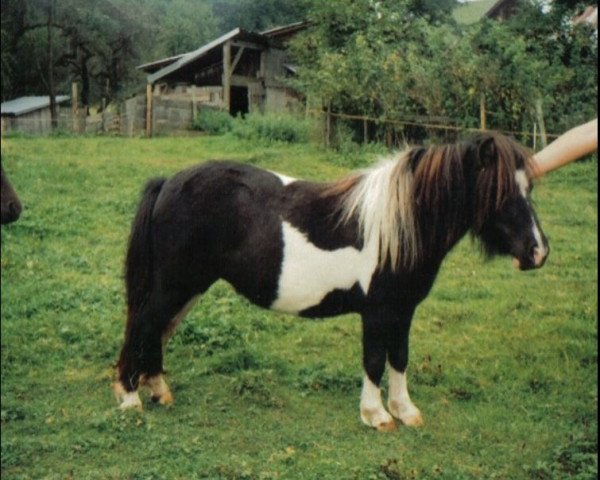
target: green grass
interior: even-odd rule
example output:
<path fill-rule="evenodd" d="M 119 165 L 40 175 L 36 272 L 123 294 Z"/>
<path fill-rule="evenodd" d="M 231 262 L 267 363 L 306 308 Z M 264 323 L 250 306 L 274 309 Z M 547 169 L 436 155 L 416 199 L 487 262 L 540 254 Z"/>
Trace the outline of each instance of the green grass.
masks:
<path fill-rule="evenodd" d="M 573 164 L 542 179 L 533 191 L 538 213 L 552 246 L 547 266 L 536 272 L 515 272 L 509 259 L 499 258 L 485 263 L 467 238 L 448 256 L 431 294 L 417 310 L 412 330 L 409 381 L 413 400 L 423 411 L 425 427 L 382 434 L 363 427 L 357 414 L 361 380 L 360 321 L 354 315 L 316 322 L 254 308 L 224 283 L 217 283 L 192 310 L 169 344 L 165 366 L 176 401 L 170 409 L 146 403 L 145 412 L 120 412 L 110 389 L 124 326 L 122 267 L 125 245 L 140 190 L 148 177 L 169 174 L 200 160 L 228 157 L 303 178 L 332 180 L 357 162 L 306 144 L 259 146 L 225 137 L 141 139 L 99 138 L 3 138 L 2 161 L 26 207 L 19 222 L 2 228 L 2 408 L 2 479 L 11 479 L 419 479 L 592 479 L 597 471 L 597 160 Z"/>

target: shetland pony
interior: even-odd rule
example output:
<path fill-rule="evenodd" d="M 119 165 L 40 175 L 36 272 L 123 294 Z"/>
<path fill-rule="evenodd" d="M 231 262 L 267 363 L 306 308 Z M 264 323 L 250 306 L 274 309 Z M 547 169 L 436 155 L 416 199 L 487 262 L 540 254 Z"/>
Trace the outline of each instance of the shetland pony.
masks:
<path fill-rule="evenodd" d="M 16 221 L 20 216 L 22 208 L 21 203 L 4 170 L 2 165 L 0 163 L 0 224 L 7 224 Z"/>
<path fill-rule="evenodd" d="M 168 405 L 174 400 L 163 378 L 163 349 L 168 339 L 196 299 L 218 279 L 224 279 L 257 306 L 308 317 L 327 317 L 355 311 L 362 317 L 364 378 L 360 403 L 360 417 L 366 425 L 382 430 L 393 429 L 395 418 L 407 425 L 421 425 L 421 413 L 408 396 L 407 375 L 409 329 L 415 308 L 427 296 L 446 253 L 470 230 L 488 255 L 511 255 L 517 267 L 524 270 L 543 266 L 549 250 L 530 200 L 531 158 L 515 141 L 491 132 L 462 143 L 426 148 L 410 148 L 370 169 L 329 184 L 298 180 L 247 165 L 226 161 L 204 163 L 165 179 L 152 179 L 146 186 L 132 228 L 126 260 L 127 321 L 124 342 L 118 363 L 118 380 L 113 386 L 122 408 L 142 407 L 137 387 L 149 386 L 153 400 Z M 388 410 L 384 408 L 379 387 L 387 360 L 390 366 Z"/>

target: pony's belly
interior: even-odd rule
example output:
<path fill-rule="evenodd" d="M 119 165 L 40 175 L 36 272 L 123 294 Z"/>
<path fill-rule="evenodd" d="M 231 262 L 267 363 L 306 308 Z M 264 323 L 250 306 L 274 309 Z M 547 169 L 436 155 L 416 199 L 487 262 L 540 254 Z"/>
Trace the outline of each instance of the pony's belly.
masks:
<path fill-rule="evenodd" d="M 335 250 L 322 250 L 310 242 L 306 235 L 287 222 L 282 222 L 283 240 L 283 259 L 278 284 L 277 296 L 270 308 L 289 313 L 298 313 L 319 306 L 330 293 L 337 292 L 355 290 L 357 283 L 364 296 L 368 293 L 372 276 L 377 266 L 378 252 L 374 245 L 368 245 L 360 251 L 352 247 L 347 247 Z"/>

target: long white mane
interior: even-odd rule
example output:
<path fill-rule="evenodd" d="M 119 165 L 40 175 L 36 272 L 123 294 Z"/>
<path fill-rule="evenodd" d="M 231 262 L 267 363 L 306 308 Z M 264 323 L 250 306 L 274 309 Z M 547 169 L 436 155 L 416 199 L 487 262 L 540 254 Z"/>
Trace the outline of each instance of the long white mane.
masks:
<path fill-rule="evenodd" d="M 419 256 L 419 237 L 415 222 L 414 206 L 412 201 L 413 177 L 409 162 L 409 150 L 405 150 L 391 158 L 383 159 L 375 166 L 362 172 L 357 182 L 347 193 L 342 205 L 342 221 L 347 222 L 355 216 L 365 244 L 372 239 L 379 239 L 379 268 L 383 268 L 388 261 L 393 271 L 402 266 L 409 269 L 414 266 Z"/>

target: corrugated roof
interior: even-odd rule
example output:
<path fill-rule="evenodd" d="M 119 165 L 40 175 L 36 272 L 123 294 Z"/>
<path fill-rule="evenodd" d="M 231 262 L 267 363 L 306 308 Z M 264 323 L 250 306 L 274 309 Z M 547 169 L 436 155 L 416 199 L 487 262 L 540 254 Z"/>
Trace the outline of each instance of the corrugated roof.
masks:
<path fill-rule="evenodd" d="M 154 66 L 159 65 L 160 67 L 161 62 L 168 63 L 161 68 L 147 76 L 147 82 L 151 84 L 182 68 L 186 65 L 199 59 L 212 50 L 218 48 L 228 41 L 234 39 L 269 45 L 269 36 L 258 33 L 244 30 L 240 28 L 236 28 L 216 39 L 193 51 L 181 55 L 160 60 L 143 65 L 137 68 L 146 67 L 145 70 L 150 70 Z"/>
<path fill-rule="evenodd" d="M 148 75 L 147 80 L 148 83 L 153 83 L 171 73 L 179 69 L 189 63 L 199 58 L 206 53 L 214 48 L 239 35 L 243 31 L 239 28 L 237 28 L 199 48 L 198 49 L 183 55 L 174 62 L 164 67 L 152 74 Z"/>
<path fill-rule="evenodd" d="M 236 37 L 256 41 L 267 44 L 271 38 L 293 32 L 304 28 L 309 24 L 303 21 L 287 25 L 269 29 L 259 33 L 247 31 L 240 28 L 235 29 L 208 43 L 193 51 L 161 59 L 135 67 L 150 73 L 147 77 L 147 82 L 151 84 L 178 70 L 184 66 L 200 58 L 215 48 Z"/>
<path fill-rule="evenodd" d="M 261 36 L 262 35 L 273 37 L 298 31 L 303 29 L 308 26 L 308 21 L 300 21 L 294 23 L 282 26 L 273 27 L 269 29 L 260 32 Z"/>
<path fill-rule="evenodd" d="M 153 69 L 155 71 L 167 65 L 172 63 L 191 52 L 185 52 L 187 53 L 179 54 L 174 56 L 161 59 L 136 66 L 136 69 L 145 70 L 150 71 L 151 74 Z"/>
<path fill-rule="evenodd" d="M 50 100 L 49 96 L 25 96 L 1 103 L 0 108 L 2 115 L 9 115 L 18 116 L 37 110 L 48 107 L 50 104 Z M 64 95 L 56 95 L 56 102 L 59 104 L 69 100 L 71 97 Z"/>

